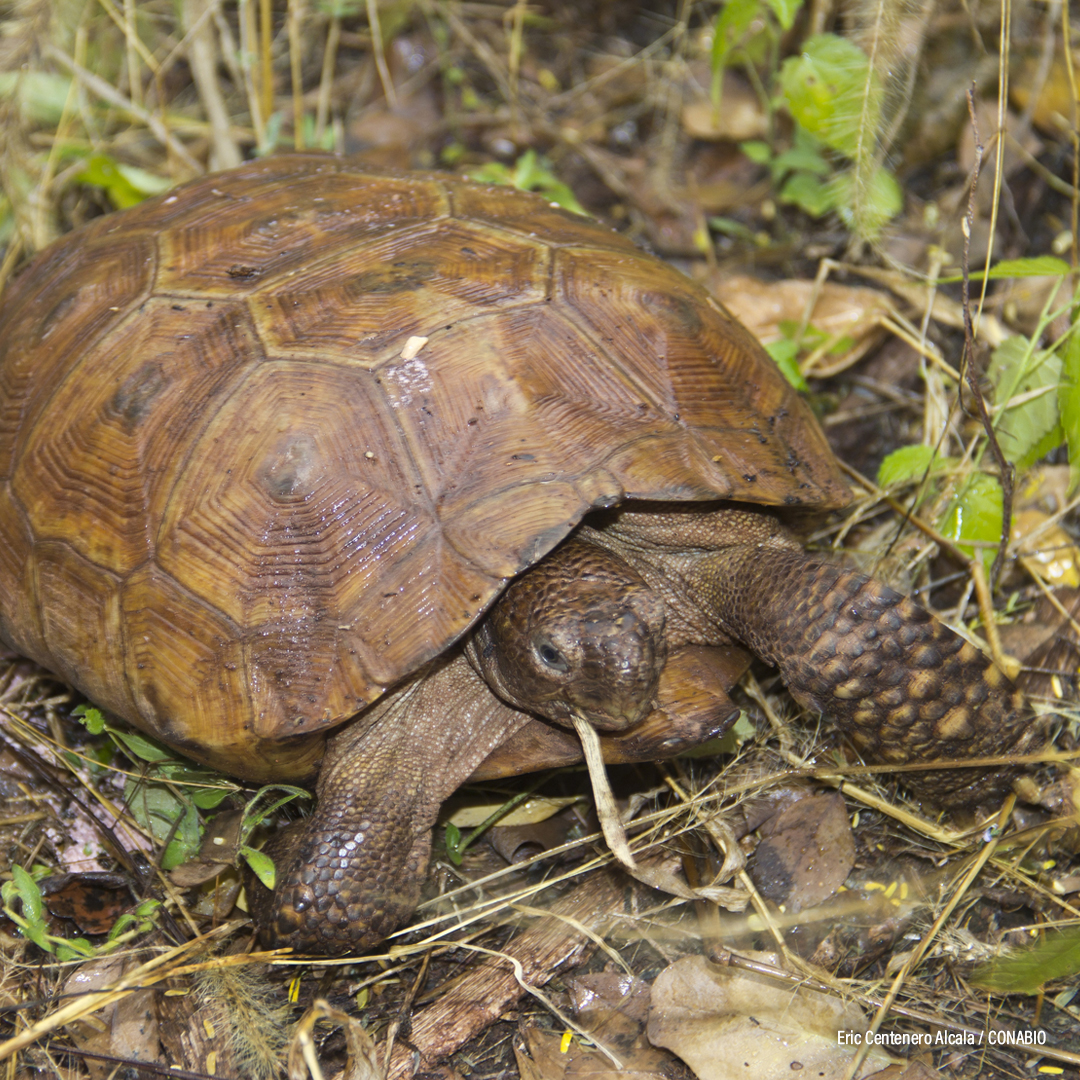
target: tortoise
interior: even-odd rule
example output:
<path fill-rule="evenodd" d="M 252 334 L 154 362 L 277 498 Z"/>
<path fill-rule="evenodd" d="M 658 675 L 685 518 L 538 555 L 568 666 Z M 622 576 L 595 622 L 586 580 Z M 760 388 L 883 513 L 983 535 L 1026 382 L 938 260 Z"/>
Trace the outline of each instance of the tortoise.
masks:
<path fill-rule="evenodd" d="M 567 739 L 548 726 L 583 717 L 604 732 L 611 760 L 656 759 L 720 731 L 733 711 L 722 672 L 730 650 L 743 648 L 776 665 L 797 701 L 832 716 L 866 755 L 889 764 L 1023 749 L 1032 737 L 1023 701 L 996 666 L 920 607 L 876 581 L 807 554 L 789 526 L 792 513 L 841 508 L 851 497 L 814 417 L 751 334 L 699 286 L 603 225 L 552 206 L 540 197 L 442 174 L 393 173 L 323 154 L 267 158 L 193 181 L 132 209 L 99 218 L 43 251 L 9 287 L 0 316 L 0 638 L 108 709 L 190 757 L 248 781 L 317 781 L 317 810 L 276 843 L 278 889 L 253 898 L 257 923 L 283 945 L 337 953 L 375 945 L 405 920 L 417 902 L 439 804 L 468 777 L 537 768 L 566 754 Z M 985 770 L 924 773 L 923 782 L 943 804 L 964 804 L 1000 780 Z"/>

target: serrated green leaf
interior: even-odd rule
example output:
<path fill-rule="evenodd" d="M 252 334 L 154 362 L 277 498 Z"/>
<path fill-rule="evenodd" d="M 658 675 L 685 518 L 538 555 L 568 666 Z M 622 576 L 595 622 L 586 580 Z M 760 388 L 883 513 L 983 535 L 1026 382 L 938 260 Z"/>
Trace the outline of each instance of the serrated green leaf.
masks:
<path fill-rule="evenodd" d="M 765 346 L 766 350 L 776 363 L 781 372 L 793 387 L 802 392 L 808 391 L 809 387 L 799 367 L 797 360 L 799 349 L 798 343 L 788 338 L 783 338 L 769 343 Z"/>
<path fill-rule="evenodd" d="M 1056 933 L 1049 933 L 1029 950 L 1000 958 L 974 969 L 969 981 L 975 985 L 1000 994 L 1014 993 L 1035 994 L 1048 982 L 1059 979 L 1070 979 L 1080 974 L 1080 928 L 1072 927 Z"/>
<path fill-rule="evenodd" d="M 867 151 L 859 131 L 876 132 L 880 105 L 881 90 L 865 53 L 851 41 L 832 34 L 818 34 L 806 40 L 800 55 L 786 59 L 780 70 L 780 85 L 789 110 L 798 123 L 829 146 L 850 158 Z"/>
<path fill-rule="evenodd" d="M 1003 496 L 1001 486 L 997 479 L 986 474 L 978 473 L 969 477 L 958 496 L 954 499 L 939 527 L 943 535 L 957 542 L 961 550 L 970 557 L 980 557 L 988 574 L 996 557 L 996 545 L 1000 542 L 1003 518 Z M 974 542 L 981 542 L 977 548 Z"/>
<path fill-rule="evenodd" d="M 241 847 L 241 853 L 248 865 L 265 887 L 270 890 L 274 890 L 276 879 L 276 870 L 273 860 L 261 851 L 245 845 Z"/>
<path fill-rule="evenodd" d="M 1070 489 L 1075 490 L 1080 482 L 1080 326 L 1074 325 L 1070 334 L 1060 347 L 1061 377 L 1058 388 L 1058 407 L 1065 440 L 1067 444 L 1070 467 Z"/>
<path fill-rule="evenodd" d="M 877 482 L 880 487 L 886 488 L 915 481 L 920 481 L 927 472 L 935 458 L 936 452 L 934 447 L 918 444 L 899 448 L 885 457 L 878 470 Z"/>
<path fill-rule="evenodd" d="M 994 387 L 995 401 L 1001 406 L 1022 395 L 1027 399 L 1010 406 L 996 416 L 994 425 L 1003 454 L 1022 471 L 1060 444 L 1065 435 L 1061 428 L 1058 401 L 1063 359 L 1053 351 L 1036 349 L 1029 340 L 1021 336 L 1011 336 L 993 352 L 987 375 Z"/>

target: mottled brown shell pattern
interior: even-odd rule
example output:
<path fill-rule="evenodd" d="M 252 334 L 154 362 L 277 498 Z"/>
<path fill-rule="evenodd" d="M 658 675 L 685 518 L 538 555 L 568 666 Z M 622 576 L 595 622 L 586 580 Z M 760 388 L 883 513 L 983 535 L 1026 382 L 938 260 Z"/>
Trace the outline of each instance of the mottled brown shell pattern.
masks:
<path fill-rule="evenodd" d="M 297 154 L 203 178 L 129 211 L 99 219 L 45 251 L 8 289 L 0 312 L 0 638 L 68 679 L 95 701 L 210 764 L 245 777 L 304 776 L 318 757 L 322 731 L 356 712 L 462 636 L 514 576 L 556 545 L 589 509 L 630 497 L 669 500 L 731 498 L 767 504 L 840 505 L 847 492 L 814 422 L 752 337 L 696 285 L 608 229 L 524 194 L 436 175 L 382 173 L 326 156 Z"/>

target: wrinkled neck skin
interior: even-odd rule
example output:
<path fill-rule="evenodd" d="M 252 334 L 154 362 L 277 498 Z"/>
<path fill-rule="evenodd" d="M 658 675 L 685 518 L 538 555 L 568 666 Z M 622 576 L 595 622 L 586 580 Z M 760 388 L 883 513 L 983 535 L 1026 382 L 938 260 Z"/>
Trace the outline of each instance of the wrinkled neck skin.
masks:
<path fill-rule="evenodd" d="M 595 528 L 583 527 L 580 537 L 620 555 L 664 600 L 669 648 L 677 648 L 685 644 L 706 645 L 742 644 L 773 664 L 779 661 L 767 631 L 778 605 L 782 607 L 790 594 L 790 578 L 802 573 L 807 565 L 821 563 L 806 556 L 794 535 L 769 511 L 732 504 L 717 504 L 713 510 L 702 510 L 701 504 L 640 504 L 613 512 Z"/>

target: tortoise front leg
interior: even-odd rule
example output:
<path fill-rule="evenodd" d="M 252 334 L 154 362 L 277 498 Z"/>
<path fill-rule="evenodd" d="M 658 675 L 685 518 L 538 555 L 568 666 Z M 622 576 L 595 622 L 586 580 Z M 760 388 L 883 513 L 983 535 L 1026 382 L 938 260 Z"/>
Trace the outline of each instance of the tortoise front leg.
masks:
<path fill-rule="evenodd" d="M 1024 753 L 1039 739 L 1039 730 L 1021 693 L 986 656 L 915 602 L 870 577 L 809 555 L 770 513 L 730 505 L 707 513 L 622 513 L 601 540 L 615 546 L 667 594 L 668 606 L 685 624 L 739 642 L 780 669 L 785 684 L 799 702 L 834 719 L 868 760 L 890 765 Z M 905 785 L 945 806 L 967 805 L 1008 785 L 1010 771 L 964 768 L 910 773 Z"/>
<path fill-rule="evenodd" d="M 528 718 L 495 699 L 461 654 L 426 671 L 329 739 L 316 787 L 317 805 L 312 815 L 278 834 L 264 849 L 276 861 L 277 885 L 273 893 L 249 881 L 252 916 L 264 938 L 308 953 L 343 954 L 375 946 L 406 921 L 418 902 L 430 855 L 431 832 L 442 802 L 464 782 L 484 758 Z"/>

